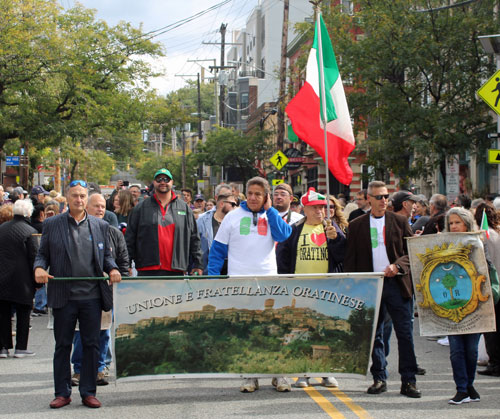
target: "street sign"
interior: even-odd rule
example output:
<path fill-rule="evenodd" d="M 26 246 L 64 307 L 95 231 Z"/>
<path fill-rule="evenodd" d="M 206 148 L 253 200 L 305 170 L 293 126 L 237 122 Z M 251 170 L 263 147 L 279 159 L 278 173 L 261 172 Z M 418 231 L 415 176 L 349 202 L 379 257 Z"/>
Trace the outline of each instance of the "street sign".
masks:
<path fill-rule="evenodd" d="M 285 150 L 284 154 L 288 157 L 289 160 L 287 164 L 287 169 L 290 170 L 295 170 L 299 168 L 305 160 L 300 150 L 295 148 L 290 148 Z"/>
<path fill-rule="evenodd" d="M 283 152 L 279 151 L 278 151 L 270 158 L 270 162 L 279 170 L 283 170 L 281 169 L 286 165 L 289 160 Z"/>
<path fill-rule="evenodd" d="M 496 113 L 500 115 L 500 69 L 477 91 L 478 96 L 492 108 Z"/>
<path fill-rule="evenodd" d="M 500 150 L 498 149 L 488 149 L 488 163 L 491 164 L 500 164 Z"/>
<path fill-rule="evenodd" d="M 20 164 L 20 160 L 19 156 L 6 156 L 6 166 L 19 166 Z"/>
<path fill-rule="evenodd" d="M 283 179 L 273 179 L 272 182 L 272 186 L 276 186 L 285 182 L 284 181 Z"/>

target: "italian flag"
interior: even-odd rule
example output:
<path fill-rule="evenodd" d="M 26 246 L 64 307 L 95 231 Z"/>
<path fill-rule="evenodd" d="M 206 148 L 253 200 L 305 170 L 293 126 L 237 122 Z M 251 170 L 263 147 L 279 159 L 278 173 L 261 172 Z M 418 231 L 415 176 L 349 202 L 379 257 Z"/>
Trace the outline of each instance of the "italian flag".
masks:
<path fill-rule="evenodd" d="M 485 231 L 486 237 L 488 239 L 489 239 L 489 235 L 488 231 L 489 227 L 488 220 L 486 215 L 486 211 L 483 209 L 482 219 L 481 224 L 481 230 Z"/>
<path fill-rule="evenodd" d="M 306 71 L 306 80 L 304 85 L 293 99 L 288 104 L 286 111 L 292 123 L 293 130 L 297 136 L 316 150 L 325 161 L 325 154 L 324 127 L 321 116 L 320 83 L 321 79 L 320 72 L 318 31 L 318 22 L 321 29 L 321 34 L 323 57 L 327 115 L 327 143 L 329 159 L 327 163 L 330 171 L 338 181 L 346 185 L 350 185 L 353 174 L 348 162 L 348 157 L 355 147 L 355 141 L 352 126 L 342 82 L 330 38 L 321 15 L 316 24 L 314 40 L 309 56 Z"/>

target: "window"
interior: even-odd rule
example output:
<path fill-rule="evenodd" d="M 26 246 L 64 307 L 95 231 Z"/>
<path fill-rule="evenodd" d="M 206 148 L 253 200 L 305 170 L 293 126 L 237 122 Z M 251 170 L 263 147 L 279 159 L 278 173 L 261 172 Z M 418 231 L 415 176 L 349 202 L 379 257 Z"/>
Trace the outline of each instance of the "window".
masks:
<path fill-rule="evenodd" d="M 247 109 L 249 105 L 249 94 L 247 93 L 241 93 L 240 96 L 240 105 L 241 115 L 244 116 L 248 115 L 248 109 Z"/>
<path fill-rule="evenodd" d="M 347 14 L 352 15 L 354 14 L 354 5 L 352 0 L 342 0 L 342 12 Z"/>

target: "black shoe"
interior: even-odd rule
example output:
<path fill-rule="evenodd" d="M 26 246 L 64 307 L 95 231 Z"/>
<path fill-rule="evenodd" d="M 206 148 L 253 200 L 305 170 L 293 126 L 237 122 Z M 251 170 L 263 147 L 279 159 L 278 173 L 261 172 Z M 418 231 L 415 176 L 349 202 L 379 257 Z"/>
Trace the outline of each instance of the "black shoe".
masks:
<path fill-rule="evenodd" d="M 40 310 L 38 309 L 34 309 L 33 312 L 33 314 L 41 315 L 45 315 L 49 312 L 45 309 Z"/>
<path fill-rule="evenodd" d="M 482 375 L 491 376 L 500 377 L 500 372 L 496 370 L 489 368 L 484 369 L 486 370 L 479 370 L 476 372 L 480 375 Z"/>
<path fill-rule="evenodd" d="M 422 375 L 422 376 L 426 374 L 426 369 L 422 368 L 421 367 L 417 365 L 417 370 L 416 375 Z"/>
<path fill-rule="evenodd" d="M 402 383 L 401 388 L 400 394 L 405 395 L 408 397 L 413 398 L 421 398 L 421 394 L 420 390 L 417 389 L 416 384 L 417 383 Z"/>
<path fill-rule="evenodd" d="M 387 386 L 385 381 L 375 380 L 373 385 L 370 386 L 367 391 L 368 394 L 379 394 L 387 391 Z"/>
<path fill-rule="evenodd" d="M 470 398 L 468 394 L 468 393 L 461 392 L 457 392 L 454 398 L 450 399 L 447 404 L 458 405 L 465 403 L 469 403 L 470 402 Z"/>
<path fill-rule="evenodd" d="M 479 402 L 480 400 L 480 396 L 473 386 L 470 386 L 467 388 L 469 397 L 471 402 Z"/>

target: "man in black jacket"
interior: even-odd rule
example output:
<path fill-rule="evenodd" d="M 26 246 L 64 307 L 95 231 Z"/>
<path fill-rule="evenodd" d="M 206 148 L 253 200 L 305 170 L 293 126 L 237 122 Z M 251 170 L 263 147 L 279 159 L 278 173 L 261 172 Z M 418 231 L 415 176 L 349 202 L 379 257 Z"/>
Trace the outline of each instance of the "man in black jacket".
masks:
<path fill-rule="evenodd" d="M 130 215 L 125 237 L 127 245 L 130 261 L 134 260 L 139 276 L 170 276 L 183 275 L 191 265 L 191 274 L 202 274 L 203 270 L 202 255 L 196 221 L 192 211 L 184 201 L 178 198 L 172 189 L 173 179 L 169 170 L 164 168 L 157 171 L 154 176 L 154 192 L 152 196 L 136 205 Z"/>
<path fill-rule="evenodd" d="M 50 404 L 50 408 L 61 408 L 71 402 L 71 377 L 70 356 L 75 327 L 78 319 L 83 346 L 82 370 L 79 389 L 83 404 L 93 409 L 102 406 L 95 396 L 96 388 L 97 362 L 99 355 L 99 334 L 102 310 L 109 311 L 112 307 L 112 289 L 106 280 L 48 280 L 55 278 L 80 277 L 78 278 L 104 277 L 104 272 L 108 273 L 110 282 L 120 282 L 121 275 L 112 257 L 108 237 L 108 224 L 104 221 L 88 215 L 86 209 L 88 194 L 87 183 L 82 180 L 73 180 L 67 190 L 68 212 L 47 219 L 44 224 L 40 247 L 34 265 L 35 279 L 37 283 L 43 284 L 48 282 L 48 306 L 53 308 L 54 322 L 54 334 L 56 346 L 54 356 L 54 376 L 55 398 Z M 50 276 L 47 270 L 50 266 Z"/>

